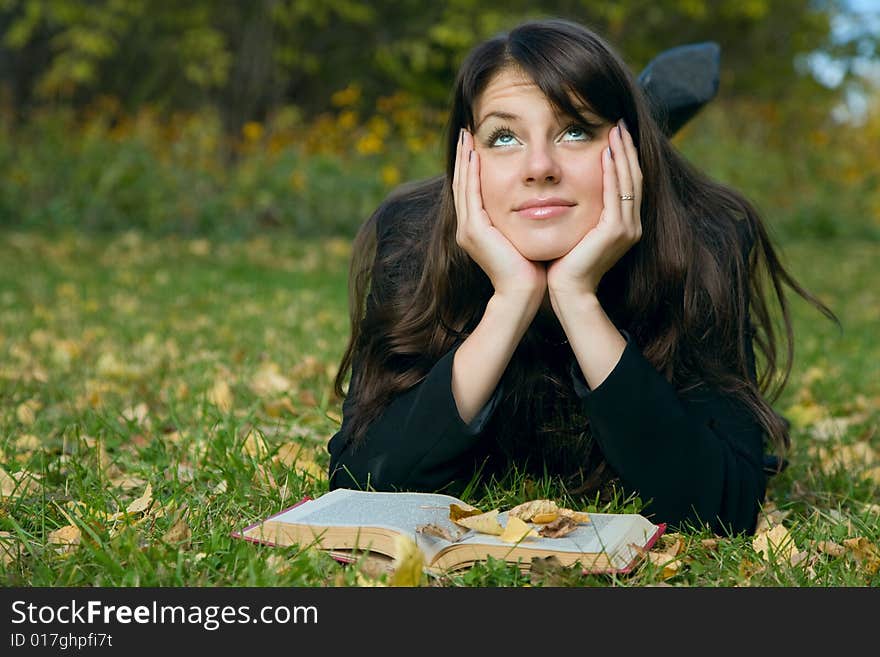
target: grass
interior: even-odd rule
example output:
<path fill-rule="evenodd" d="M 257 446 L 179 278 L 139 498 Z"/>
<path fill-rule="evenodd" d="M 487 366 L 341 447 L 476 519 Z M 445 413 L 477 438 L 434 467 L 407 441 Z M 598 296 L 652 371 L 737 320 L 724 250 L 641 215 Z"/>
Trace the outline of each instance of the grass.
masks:
<path fill-rule="evenodd" d="M 106 238 L 7 232 L 0 243 L 0 441 L 4 497 L 0 497 L 0 582 L 8 586 L 346 586 L 358 583 L 358 566 L 342 566 L 318 551 L 259 546 L 231 538 L 229 533 L 310 495 L 326 492 L 327 441 L 339 425 L 340 403 L 331 395 L 331 383 L 347 334 L 346 270 L 350 246 L 342 240 L 302 241 L 266 236 L 239 242 L 152 238 L 133 232 Z M 795 423 L 790 468 L 770 482 L 766 512 L 771 523 L 786 526 L 797 547 L 795 559 L 767 561 L 755 550 L 751 536 L 720 539 L 696 529 L 681 536 L 680 552 L 666 564 L 647 561 L 629 576 L 583 576 L 573 570 L 552 569 L 530 577 L 496 561 L 431 583 L 442 586 L 643 586 L 867 586 L 880 584 L 880 437 L 876 432 L 880 403 L 880 346 L 875 337 L 880 305 L 876 284 L 880 243 L 802 240 L 785 244 L 782 251 L 791 272 L 835 310 L 845 326 L 842 334 L 808 305 L 795 297 L 796 359 L 790 383 L 775 406 Z M 533 481 L 513 476 L 468 501 L 506 505 L 534 497 L 562 495 L 554 481 Z M 601 510 L 620 511 L 638 508 L 638 500 L 616 500 Z"/>

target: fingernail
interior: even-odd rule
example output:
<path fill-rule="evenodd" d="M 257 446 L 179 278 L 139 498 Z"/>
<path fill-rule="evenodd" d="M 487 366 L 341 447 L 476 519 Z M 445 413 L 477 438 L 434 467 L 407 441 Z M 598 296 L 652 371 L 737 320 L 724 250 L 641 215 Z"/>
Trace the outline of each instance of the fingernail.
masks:
<path fill-rule="evenodd" d="M 620 121 L 619 119 L 617 126 L 618 135 L 622 140 L 622 135 L 621 128 L 622 118 Z"/>
<path fill-rule="evenodd" d="M 473 151 L 474 150 L 470 150 L 469 153 L 468 157 L 469 161 L 472 159 Z"/>
<path fill-rule="evenodd" d="M 613 154 L 611 150 L 611 146 L 607 147 L 607 153 L 610 159 L 613 159 Z"/>
<path fill-rule="evenodd" d="M 464 133 L 464 129 L 462 127 L 460 130 L 460 144 L 464 143 L 463 142 Z"/>

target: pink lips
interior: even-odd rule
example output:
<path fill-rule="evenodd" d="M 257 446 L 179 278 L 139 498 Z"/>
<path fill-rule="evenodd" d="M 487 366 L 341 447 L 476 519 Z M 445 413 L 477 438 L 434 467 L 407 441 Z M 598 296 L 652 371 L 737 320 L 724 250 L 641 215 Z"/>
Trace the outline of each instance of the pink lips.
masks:
<path fill-rule="evenodd" d="M 517 210 L 517 214 L 523 217 L 534 219 L 549 219 L 563 214 L 572 209 L 573 205 L 548 205 L 544 206 L 535 206 Z"/>

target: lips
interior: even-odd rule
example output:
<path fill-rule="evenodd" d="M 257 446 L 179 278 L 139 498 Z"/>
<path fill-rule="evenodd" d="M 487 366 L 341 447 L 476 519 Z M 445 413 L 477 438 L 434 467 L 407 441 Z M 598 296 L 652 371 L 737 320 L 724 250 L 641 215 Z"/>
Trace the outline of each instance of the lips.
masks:
<path fill-rule="evenodd" d="M 517 211 L 525 210 L 530 208 L 560 206 L 565 206 L 569 207 L 577 204 L 573 201 L 558 197 L 548 197 L 544 198 L 533 198 L 513 209 Z"/>

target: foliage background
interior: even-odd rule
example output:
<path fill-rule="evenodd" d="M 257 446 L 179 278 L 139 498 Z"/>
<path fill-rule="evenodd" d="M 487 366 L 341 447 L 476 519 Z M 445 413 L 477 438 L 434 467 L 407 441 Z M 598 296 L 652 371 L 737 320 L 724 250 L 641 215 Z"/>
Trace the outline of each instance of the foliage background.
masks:
<path fill-rule="evenodd" d="M 834 40 L 830 26 L 848 14 L 846 2 L 796 0 L 670 0 L 659 4 L 648 0 L 524 2 L 353 2 L 346 0 L 191 1 L 182 6 L 163 0 L 3 0 L 0 4 L 0 130 L 0 225 L 108 230 L 135 227 L 163 233 L 249 235 L 275 227 L 297 235 L 350 235 L 394 184 L 439 173 L 448 94 L 459 61 L 476 41 L 528 18 L 554 15 L 585 22 L 615 43 L 636 74 L 660 51 L 678 45 L 713 39 L 722 47 L 722 76 L 718 98 L 675 139 L 684 152 L 715 175 L 749 193 L 781 235 L 877 237 L 880 202 L 877 189 L 878 93 L 849 63 L 874 56 L 877 35 L 869 30 Z M 861 84 L 870 110 L 861 125 L 840 125 L 831 115 L 846 89 Z M 804 62 L 815 51 L 832 55 L 846 65 L 843 82 L 832 89 L 819 83 Z"/>

